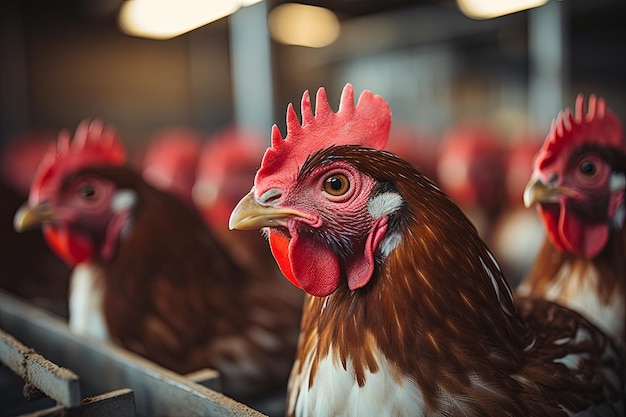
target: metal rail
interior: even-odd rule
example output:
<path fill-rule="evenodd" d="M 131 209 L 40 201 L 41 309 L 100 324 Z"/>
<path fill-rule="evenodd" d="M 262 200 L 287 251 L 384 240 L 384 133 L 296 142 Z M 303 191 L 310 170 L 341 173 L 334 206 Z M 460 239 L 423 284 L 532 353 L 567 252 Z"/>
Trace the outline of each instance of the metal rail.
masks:
<path fill-rule="evenodd" d="M 84 399 L 79 407 L 70 408 L 60 405 L 20 416 L 21 417 L 57 417 L 61 416 L 66 417 L 136 417 L 135 411 L 133 391 L 129 389 L 122 389 L 114 391 L 95 397 Z"/>
<path fill-rule="evenodd" d="M 263 414 L 216 391 L 219 385 L 219 379 L 216 371 L 206 370 L 200 373 L 206 386 L 164 368 L 144 358 L 113 345 L 103 343 L 90 337 L 72 333 L 64 321 L 41 309 L 28 304 L 0 291 L 0 328 L 22 343 L 34 349 L 38 354 L 78 375 L 81 390 L 85 394 L 95 396 L 125 388 L 133 389 L 137 416 L 213 416 L 236 417 L 263 417 Z M 73 397 L 72 404 L 76 404 Z"/>
<path fill-rule="evenodd" d="M 31 386 L 66 407 L 76 407 L 80 405 L 82 400 L 78 376 L 72 372 L 56 365 L 22 344 L 6 332 L 0 330 L 0 362 L 8 367 Z"/>

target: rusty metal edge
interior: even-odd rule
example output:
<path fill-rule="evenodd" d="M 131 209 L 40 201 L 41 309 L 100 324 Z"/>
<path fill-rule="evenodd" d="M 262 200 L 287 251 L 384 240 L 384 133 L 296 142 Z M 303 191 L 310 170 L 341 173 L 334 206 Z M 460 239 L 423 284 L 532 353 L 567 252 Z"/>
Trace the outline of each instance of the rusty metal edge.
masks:
<path fill-rule="evenodd" d="M 81 393 L 78 376 L 71 371 L 57 365 L 23 344 L 15 338 L 0 329 L 0 360 L 24 380 L 28 384 L 33 386 L 50 398 L 67 407 L 74 407 L 81 404 Z"/>
<path fill-rule="evenodd" d="M 112 416 L 119 417 L 136 417 L 135 409 L 134 394 L 131 389 L 125 388 L 110 392 L 94 397 L 84 399 L 78 407 L 72 408 L 68 408 L 62 405 L 59 405 L 32 413 L 24 414 L 18 417 L 51 417 L 55 416 L 76 417 L 108 417 Z"/>

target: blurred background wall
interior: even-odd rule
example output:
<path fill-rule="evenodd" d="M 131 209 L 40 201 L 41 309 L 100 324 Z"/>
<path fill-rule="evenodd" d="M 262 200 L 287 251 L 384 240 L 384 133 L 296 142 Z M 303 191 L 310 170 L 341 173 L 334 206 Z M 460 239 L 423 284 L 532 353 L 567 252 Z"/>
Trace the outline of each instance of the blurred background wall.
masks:
<path fill-rule="evenodd" d="M 492 122 L 512 136 L 527 128 L 535 128 L 544 134 L 552 117 L 563 105 L 571 105 L 577 92 L 602 94 L 620 117 L 626 112 L 626 72 L 624 15 L 626 4 L 621 0 L 552 0 L 541 7 L 492 19 L 478 20 L 465 17 L 454 1 L 410 0 L 321 0 L 302 3 L 330 8 L 339 19 L 342 28 L 336 41 L 324 48 L 284 45 L 269 38 L 271 66 L 271 119 L 281 127 L 287 102 L 299 102 L 302 90 L 326 86 L 332 104 L 346 82 L 352 82 L 357 92 L 366 88 L 384 96 L 391 104 L 396 124 L 406 124 L 435 134 L 465 119 Z M 232 45 L 234 20 L 247 9 L 171 39 L 154 40 L 126 35 L 119 30 L 116 17 L 123 0 L 9 0 L 2 2 L 0 61 L 0 139 L 4 142 L 25 129 L 73 129 L 81 118 L 98 116 L 117 126 L 128 144 L 140 143 L 161 127 L 184 124 L 210 133 L 237 120 Z M 250 7 L 269 13 L 284 1 L 270 0 Z M 254 83 L 255 64 L 245 67 Z M 268 83 L 267 76 L 261 75 L 257 83 Z M 261 127 L 264 134 L 269 134 L 271 124 Z"/>

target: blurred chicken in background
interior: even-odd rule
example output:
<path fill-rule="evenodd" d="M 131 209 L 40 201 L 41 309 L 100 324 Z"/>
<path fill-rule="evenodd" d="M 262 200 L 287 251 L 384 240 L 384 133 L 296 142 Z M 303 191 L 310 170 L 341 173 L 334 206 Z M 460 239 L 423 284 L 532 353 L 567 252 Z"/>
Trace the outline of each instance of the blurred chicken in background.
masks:
<path fill-rule="evenodd" d="M 442 190 L 446 193 L 458 204 L 474 225 L 483 239 L 488 239 L 492 222 L 497 218 L 503 205 L 504 193 L 504 178 L 506 149 L 501 139 L 494 130 L 485 125 L 473 124 L 460 124 L 443 133 L 439 157 L 437 164 L 437 177 Z"/>
<path fill-rule="evenodd" d="M 505 160 L 505 195 L 504 206 L 499 217 L 495 221 L 492 227 L 488 242 L 500 264 L 510 285 L 515 288 L 530 269 L 535 259 L 545 235 L 543 227 L 536 212 L 525 207 L 522 198 L 525 186 L 532 170 L 533 161 L 541 143 L 533 137 L 527 135 L 513 141 L 508 148 L 508 153 Z"/>
<path fill-rule="evenodd" d="M 246 268 L 266 268 L 280 274 L 272 257 L 265 239 L 256 231 L 245 231 L 231 232 L 228 227 L 229 216 L 243 194 L 247 193 L 252 186 L 252 181 L 259 166 L 259 162 L 268 144 L 266 138 L 254 132 L 234 127 L 228 127 L 209 138 L 203 146 L 198 162 L 196 180 L 193 190 L 193 200 L 207 223 L 235 259 Z M 299 298 L 303 297 L 294 291 L 294 296 Z"/>
<path fill-rule="evenodd" d="M 50 251 L 47 245 L 43 242 L 39 233 L 31 232 L 20 234 L 13 229 L 13 217 L 15 212 L 27 196 L 33 177 L 42 157 L 56 139 L 55 134 L 45 131 L 30 131 L 20 133 L 6 142 L 0 152 L 0 267 L 3 271 L 0 275 L 0 288 L 65 317 L 67 316 L 67 297 L 70 269 Z"/>
<path fill-rule="evenodd" d="M 264 292 L 264 285 L 271 285 L 265 289 L 276 291 L 276 298 L 296 306 L 302 306 L 303 294 L 291 285 L 287 285 L 271 254 L 265 238 L 256 231 L 229 231 L 228 222 L 230 214 L 242 195 L 249 191 L 260 160 L 267 146 L 265 137 L 250 130 L 229 126 L 206 137 L 200 132 L 187 128 L 167 129 L 156 134 L 149 140 L 141 157 L 142 174 L 145 180 L 156 187 L 176 194 L 197 209 L 207 225 L 223 248 L 246 273 L 257 275 L 261 270 L 265 277 L 257 282 L 259 291 Z M 290 325 L 299 320 L 301 309 L 285 321 Z"/>
<path fill-rule="evenodd" d="M 588 110 L 584 110 L 584 97 L 581 93 L 576 99 L 574 112 L 567 108 L 557 115 L 533 165 L 532 174 L 524 192 L 524 202 L 528 207 L 535 205 L 546 231 L 547 236 L 531 270 L 518 290 L 522 294 L 553 300 L 579 312 L 611 336 L 622 352 L 626 354 L 626 229 L 624 225 L 626 210 L 624 201 L 626 190 L 626 144 L 621 123 L 602 98 L 590 95 L 588 101 Z"/>
<path fill-rule="evenodd" d="M 195 181 L 197 160 L 202 146 L 202 134 L 189 128 L 178 127 L 162 130 L 149 139 L 142 156 L 141 168 L 144 179 L 157 188 L 173 193 L 188 203 L 192 204 L 192 191 Z"/>
<path fill-rule="evenodd" d="M 80 123 L 72 140 L 66 131 L 60 135 L 57 147 L 50 150 L 40 164 L 27 201 L 15 215 L 15 227 L 19 230 L 41 226 L 47 242 L 57 254 L 73 267 L 70 298 L 70 326 L 73 330 L 119 344 L 181 374 L 209 367 L 219 370 L 224 393 L 247 404 L 269 392 L 284 391 L 296 347 L 301 311 L 301 301 L 292 297 L 292 286 L 272 270 L 246 270 L 234 261 L 207 227 L 199 213 L 173 194 L 158 189 L 147 183 L 137 171 L 125 165 L 125 150 L 115 130 L 97 121 Z"/>
<path fill-rule="evenodd" d="M 423 130 L 413 128 L 409 126 L 403 126 L 393 127 L 392 125 L 386 150 L 401 157 L 403 159 L 417 167 L 421 172 L 432 180 L 437 182 L 437 163 L 439 155 L 439 144 L 435 136 Z"/>

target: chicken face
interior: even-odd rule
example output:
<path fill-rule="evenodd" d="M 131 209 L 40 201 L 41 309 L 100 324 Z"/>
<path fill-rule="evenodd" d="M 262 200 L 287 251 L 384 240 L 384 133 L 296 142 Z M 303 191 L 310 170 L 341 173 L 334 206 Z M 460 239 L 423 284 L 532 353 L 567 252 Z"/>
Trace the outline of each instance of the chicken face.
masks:
<path fill-rule="evenodd" d="M 340 285 L 341 277 L 346 276 L 349 289 L 354 290 L 365 286 L 373 274 L 377 250 L 387 229 L 388 214 L 396 209 L 401 200 L 397 194 L 375 192 L 377 182 L 371 177 L 363 174 L 353 166 L 345 162 L 327 160 L 319 165 L 320 159 L 324 160 L 324 153 L 320 153 L 301 169 L 301 174 L 292 187 L 284 188 L 253 189 L 239 204 L 233 213 L 230 223 L 231 228 L 250 228 L 269 227 L 269 238 L 272 251 L 282 271 L 287 278 L 310 294 L 317 296 L 329 295 Z M 380 203 L 385 199 L 392 203 Z"/>
<path fill-rule="evenodd" d="M 372 177 L 362 174 L 350 164 L 332 158 L 330 150 L 343 146 L 357 145 L 381 150 L 387 142 L 391 120 L 389 107 L 383 98 L 364 91 L 355 107 L 352 86 L 348 84 L 342 93 L 339 111 L 335 113 L 331 110 L 323 89 L 318 90 L 316 115 L 312 113 L 309 95 L 306 91 L 302 99 L 302 125 L 290 104 L 287 110 L 287 136 L 284 140 L 275 125 L 272 134 L 272 147 L 266 151 L 260 168 L 256 175 L 254 189 L 236 206 L 229 223 L 231 229 L 256 229 L 269 226 L 269 238 L 272 251 L 282 271 L 289 280 L 312 295 L 323 296 L 330 294 L 339 286 L 343 276 L 351 290 L 365 286 L 373 274 L 375 252 L 385 233 L 387 222 L 386 212 L 371 209 L 371 198 L 376 182 Z M 328 147 L 330 137 L 334 146 Z"/>
<path fill-rule="evenodd" d="M 524 203 L 528 207 L 537 202 L 537 208 L 552 243 L 557 249 L 590 259 L 595 258 L 605 247 L 611 227 L 622 222 L 624 214 L 623 207 L 625 181 L 624 170 L 624 154 L 621 142 L 621 127 L 609 110 L 604 108 L 604 102 L 590 98 L 589 115 L 583 119 L 582 110 L 582 96 L 578 96 L 576 114 L 574 118 L 569 111 L 560 114 L 553 126 L 549 138 L 539 152 L 531 179 L 524 192 Z"/>
<path fill-rule="evenodd" d="M 115 243 L 124 227 L 128 222 L 134 201 L 133 192 L 126 190 L 118 190 L 112 181 L 92 175 L 85 175 L 72 175 L 64 181 L 57 193 L 41 194 L 37 200 L 28 202 L 19 209 L 15 217 L 15 227 L 19 230 L 41 226 L 46 240 L 52 249 L 68 264 L 73 265 L 96 258 L 107 262 L 114 253 Z"/>
<path fill-rule="evenodd" d="M 609 226 L 623 203 L 624 191 L 624 174 L 615 172 L 609 161 L 601 154 L 593 152 L 585 152 L 579 157 L 575 156 L 562 165 L 563 175 L 558 175 L 557 171 L 545 170 L 549 173 L 535 177 L 525 191 L 525 203 L 528 207 L 534 202 L 538 202 L 538 210 L 553 244 L 562 251 L 571 252 L 590 259 L 598 255 L 603 248 L 609 235 Z M 623 217 L 623 211 L 619 215 Z"/>
<path fill-rule="evenodd" d="M 120 213 L 129 211 L 129 203 L 128 193 L 119 194 L 111 181 L 91 175 L 78 173 L 85 167 L 98 166 L 119 166 L 125 161 L 125 152 L 114 129 L 104 126 L 100 120 L 82 122 L 78 127 L 73 142 L 67 132 L 61 132 L 56 147 L 51 148 L 44 157 L 33 180 L 28 201 L 17 212 L 14 219 L 14 228 L 19 231 L 41 225 L 45 239 L 53 250 L 67 263 L 72 266 L 95 257 L 102 257 L 106 260 L 112 255 L 114 230 L 121 226 L 113 226 L 119 219 Z"/>

